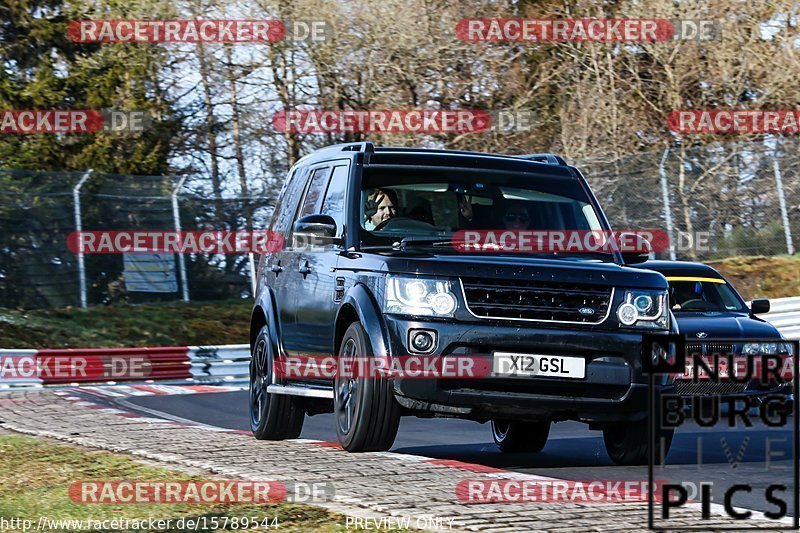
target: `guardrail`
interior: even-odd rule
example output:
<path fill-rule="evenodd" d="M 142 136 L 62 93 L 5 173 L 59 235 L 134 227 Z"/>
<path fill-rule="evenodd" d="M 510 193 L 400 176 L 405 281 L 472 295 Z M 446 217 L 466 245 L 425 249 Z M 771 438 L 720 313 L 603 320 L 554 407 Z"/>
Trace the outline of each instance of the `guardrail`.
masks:
<path fill-rule="evenodd" d="M 228 384 L 246 382 L 249 376 L 250 348 L 246 343 L 236 345 L 121 348 L 101 349 L 59 349 L 25 350 L 0 349 L 0 388 L 55 385 L 77 385 L 87 383 L 153 382 L 170 383 Z"/>
<path fill-rule="evenodd" d="M 771 307 L 770 313 L 758 316 L 773 324 L 787 339 L 796 340 L 800 340 L 800 297 L 790 297 L 786 298 L 770 299 Z"/>

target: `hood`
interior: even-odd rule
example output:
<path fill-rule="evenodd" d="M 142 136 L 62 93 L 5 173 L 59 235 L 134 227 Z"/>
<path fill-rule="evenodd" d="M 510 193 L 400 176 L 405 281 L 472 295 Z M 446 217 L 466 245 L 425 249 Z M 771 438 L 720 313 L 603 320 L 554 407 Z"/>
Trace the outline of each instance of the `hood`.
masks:
<path fill-rule="evenodd" d="M 696 341 L 706 341 L 716 339 L 781 339 L 780 333 L 773 325 L 760 319 L 752 317 L 744 313 L 722 312 L 698 312 L 682 313 L 673 313 L 681 334 L 686 336 L 687 340 Z M 707 336 L 701 338 L 696 335 L 703 331 Z"/>
<path fill-rule="evenodd" d="M 513 256 L 501 256 L 481 254 L 432 254 L 393 252 L 369 254 L 373 262 L 369 269 L 399 274 L 434 276 L 501 278 L 527 281 L 544 281 L 593 284 L 617 287 L 636 288 L 667 289 L 666 279 L 657 272 L 642 270 L 607 262 L 566 259 Z"/>

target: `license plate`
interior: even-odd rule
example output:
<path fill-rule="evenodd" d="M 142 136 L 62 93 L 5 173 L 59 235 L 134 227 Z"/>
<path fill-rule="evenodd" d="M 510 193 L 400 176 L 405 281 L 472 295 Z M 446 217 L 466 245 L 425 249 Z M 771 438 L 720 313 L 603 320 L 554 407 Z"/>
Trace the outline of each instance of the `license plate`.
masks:
<path fill-rule="evenodd" d="M 581 379 L 585 377 L 585 359 L 578 357 L 570 357 L 549 355 L 523 354 L 500 352 L 493 352 L 493 374 L 499 376 L 535 376 L 554 377 L 572 379 Z"/>

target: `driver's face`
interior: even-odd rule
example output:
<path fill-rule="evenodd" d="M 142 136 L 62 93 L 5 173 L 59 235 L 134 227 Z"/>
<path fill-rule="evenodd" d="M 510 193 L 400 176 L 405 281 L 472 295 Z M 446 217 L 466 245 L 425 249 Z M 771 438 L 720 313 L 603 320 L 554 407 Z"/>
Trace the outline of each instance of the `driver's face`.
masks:
<path fill-rule="evenodd" d="M 392 218 L 396 215 L 396 207 L 389 196 L 384 194 L 380 194 L 377 199 L 378 200 L 377 211 L 372 217 L 372 223 L 376 225 L 376 226 L 381 223 Z"/>

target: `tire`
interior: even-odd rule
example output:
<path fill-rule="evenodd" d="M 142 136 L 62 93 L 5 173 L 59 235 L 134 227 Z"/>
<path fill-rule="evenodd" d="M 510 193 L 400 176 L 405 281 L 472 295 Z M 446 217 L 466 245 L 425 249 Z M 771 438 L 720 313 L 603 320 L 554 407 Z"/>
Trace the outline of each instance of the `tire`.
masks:
<path fill-rule="evenodd" d="M 266 392 L 268 385 L 273 383 L 273 368 L 275 353 L 275 347 L 269 333 L 269 328 L 265 325 L 261 329 L 254 344 L 251 356 L 249 398 L 251 431 L 257 440 L 280 440 L 298 438 L 301 432 L 305 413 L 294 397 Z"/>
<path fill-rule="evenodd" d="M 545 447 L 549 435 L 551 424 L 550 420 L 538 422 L 520 422 L 492 420 L 491 425 L 493 438 L 495 443 L 503 453 L 520 452 L 538 453 Z"/>
<path fill-rule="evenodd" d="M 390 449 L 396 437 L 400 420 L 400 406 L 394 397 L 391 382 L 387 379 L 369 376 L 360 376 L 353 378 L 337 376 L 334 381 L 334 416 L 338 440 L 344 449 L 351 452 L 385 451 Z M 340 358 L 369 357 L 373 355 L 365 330 L 360 323 L 355 322 L 349 326 L 344 335 L 338 353 Z"/>
<path fill-rule="evenodd" d="M 607 426 L 603 431 L 604 442 L 608 455 L 616 465 L 624 466 L 647 465 L 649 458 L 649 449 L 647 423 L 647 419 L 636 423 L 615 424 Z M 659 430 L 656 440 L 656 450 L 655 460 L 658 464 L 662 457 L 666 457 L 670 449 L 674 434 L 674 429 Z"/>

